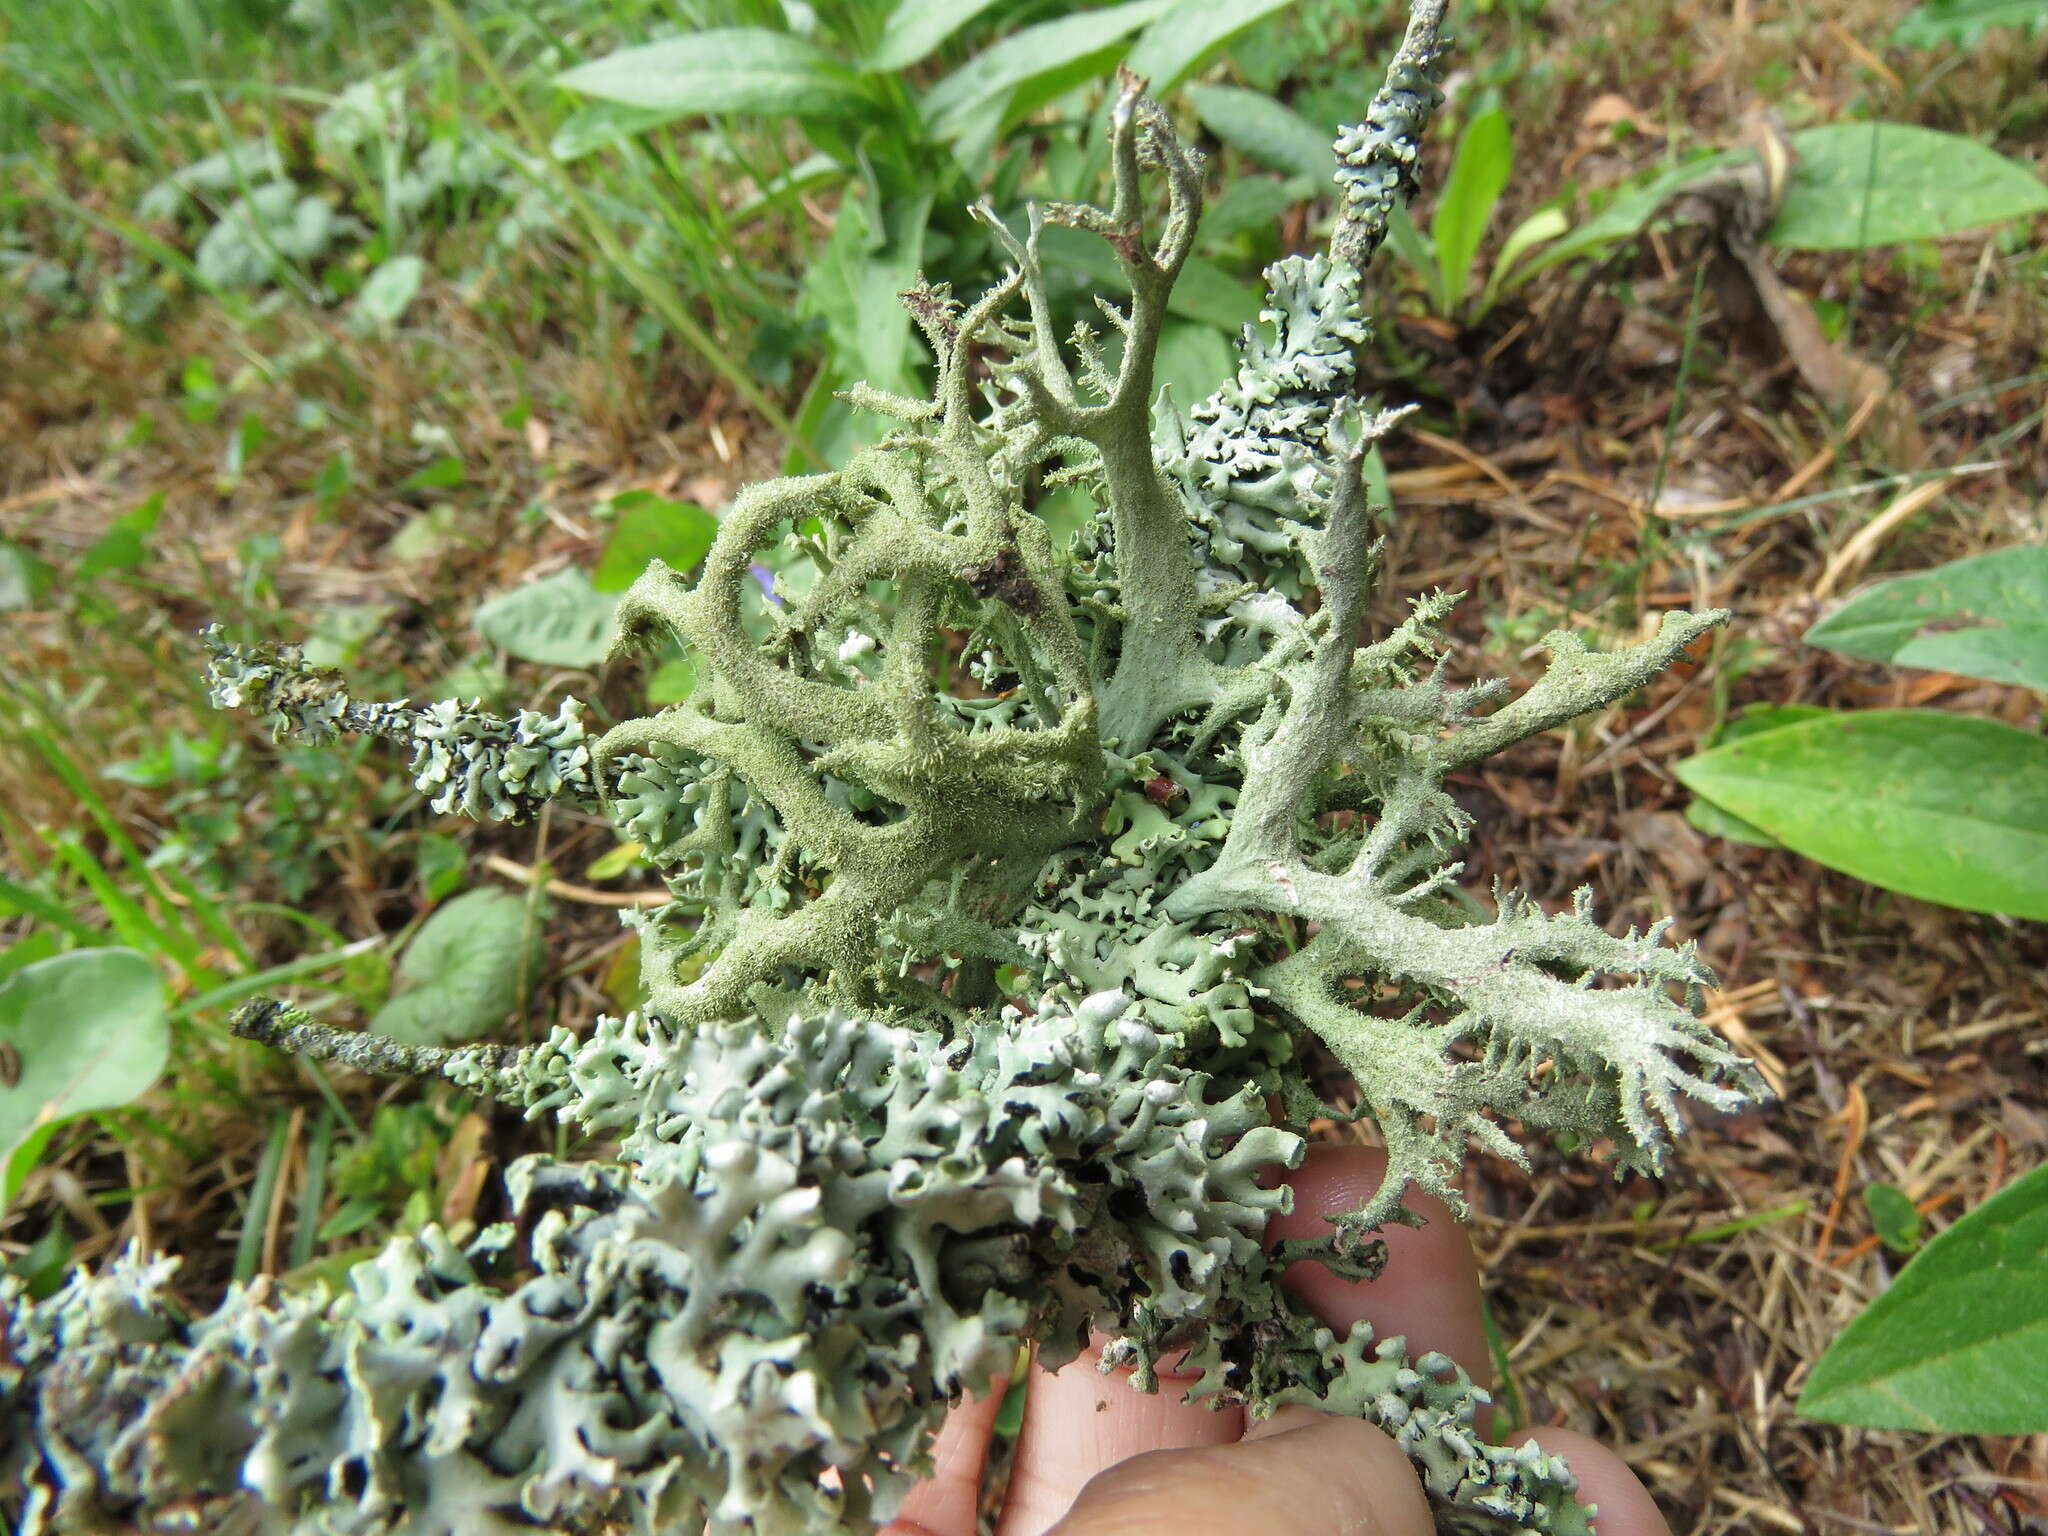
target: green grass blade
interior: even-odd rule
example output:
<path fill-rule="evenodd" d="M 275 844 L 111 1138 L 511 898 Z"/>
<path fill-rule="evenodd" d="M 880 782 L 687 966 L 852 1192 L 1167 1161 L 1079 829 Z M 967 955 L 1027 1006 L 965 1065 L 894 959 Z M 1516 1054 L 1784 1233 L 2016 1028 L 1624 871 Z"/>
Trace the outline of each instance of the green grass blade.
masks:
<path fill-rule="evenodd" d="M 290 1113 L 280 1110 L 274 1115 L 268 1139 L 250 1189 L 231 1278 L 241 1284 L 254 1278 L 261 1260 L 264 1235 L 268 1212 L 274 1199 L 289 1135 Z"/>

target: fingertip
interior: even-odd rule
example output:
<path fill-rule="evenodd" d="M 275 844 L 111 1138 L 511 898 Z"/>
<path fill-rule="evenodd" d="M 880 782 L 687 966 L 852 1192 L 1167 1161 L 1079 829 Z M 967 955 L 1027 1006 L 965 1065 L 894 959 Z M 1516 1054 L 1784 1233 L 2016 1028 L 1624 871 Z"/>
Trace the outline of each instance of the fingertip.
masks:
<path fill-rule="evenodd" d="M 1311 1427 L 1332 1416 L 1324 1411 L 1300 1404 L 1290 1404 L 1279 1408 L 1263 1418 L 1248 1415 L 1242 1440 L 1252 1441 Z"/>
<path fill-rule="evenodd" d="M 1376 1337 L 1404 1336 L 1411 1359 L 1435 1350 L 1453 1359 L 1481 1388 L 1491 1386 L 1492 1372 L 1482 1315 L 1477 1263 L 1465 1230 L 1442 1200 L 1411 1187 L 1403 1196 L 1402 1206 L 1424 1219 L 1423 1227 L 1391 1225 L 1375 1235 L 1387 1245 L 1387 1265 L 1379 1280 L 1347 1282 L 1313 1259 L 1289 1265 L 1282 1283 L 1341 1335 L 1359 1320 L 1371 1323 Z M 1380 1149 L 1320 1144 L 1309 1147 L 1301 1167 L 1284 1176 L 1294 1191 L 1293 1209 L 1269 1221 L 1267 1239 L 1327 1237 L 1332 1217 L 1361 1208 L 1383 1184 L 1388 1160 Z"/>
<path fill-rule="evenodd" d="M 1376 1193 L 1385 1179 L 1388 1159 L 1382 1148 L 1324 1142 L 1310 1144 L 1299 1167 L 1280 1175 L 1296 1191 L 1293 1211 L 1273 1219 L 1272 1226 L 1298 1228 L 1279 1233 L 1285 1236 L 1319 1236 L 1328 1232 L 1326 1217 L 1357 1209 Z M 1402 1205 L 1428 1224 L 1422 1228 L 1390 1227 L 1382 1236 L 1456 1226 L 1456 1214 L 1438 1197 L 1412 1185 L 1403 1193 Z"/>
<path fill-rule="evenodd" d="M 1521 1430 L 1504 1442 L 1513 1446 L 1532 1441 L 1547 1453 L 1562 1457 L 1577 1481 L 1579 1501 L 1597 1507 L 1592 1526 L 1595 1536 L 1670 1536 L 1670 1528 L 1643 1482 L 1612 1448 L 1586 1435 L 1557 1426 Z"/>
<path fill-rule="evenodd" d="M 1063 1515 L 1090 1480 L 1111 1467 L 1148 1452 L 1221 1446 L 1237 1441 L 1245 1428 L 1241 1409 L 1186 1401 L 1183 1395 L 1193 1378 L 1161 1368 L 1158 1391 L 1144 1394 L 1133 1387 L 1129 1370 L 1100 1371 L 1098 1349 L 1093 1349 L 1055 1372 L 1031 1371 L 1023 1422 L 999 1530 L 1003 1536 L 1038 1536 Z"/>
<path fill-rule="evenodd" d="M 933 1473 L 907 1491 L 895 1517 L 877 1536 L 974 1536 L 979 1519 L 981 1482 L 995 1422 L 1003 1403 L 1007 1382 L 997 1378 L 983 1397 L 967 1396 L 949 1411 L 932 1443 Z"/>
<path fill-rule="evenodd" d="M 1360 1536 L 1432 1536 L 1434 1525 L 1419 1477 L 1405 1454 L 1387 1435 L 1362 1421 L 1303 1410 L 1289 1426 L 1247 1436 L 1232 1446 L 1143 1456 L 1120 1464 L 1088 1483 L 1052 1536 L 1188 1536 L 1191 1532 L 1292 1531 L 1341 1531 Z"/>

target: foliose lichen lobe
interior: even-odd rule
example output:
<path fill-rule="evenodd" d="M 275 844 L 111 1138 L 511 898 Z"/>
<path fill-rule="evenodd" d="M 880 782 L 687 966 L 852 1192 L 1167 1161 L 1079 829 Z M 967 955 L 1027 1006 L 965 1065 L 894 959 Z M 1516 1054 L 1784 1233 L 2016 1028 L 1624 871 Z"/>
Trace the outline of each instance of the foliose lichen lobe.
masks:
<path fill-rule="evenodd" d="M 440 1076 L 615 1146 L 600 1162 L 520 1161 L 507 1176 L 508 1218 L 460 1246 L 433 1227 L 354 1268 L 343 1291 L 240 1288 L 200 1319 L 170 1303 L 171 1261 L 130 1256 L 40 1302 L 5 1291 L 0 1500 L 24 1533 L 96 1528 L 424 1536 L 546 1530 L 860 1531 L 895 1508 L 947 1403 L 1009 1371 L 1021 1341 L 1056 1366 L 1102 1329 L 1147 1390 L 1163 1353 L 1184 1352 L 1198 1395 L 1262 1412 L 1303 1401 L 1373 1418 L 1411 1452 L 1445 1531 L 1589 1531 L 1561 1462 L 1479 1439 L 1480 1392 L 1447 1360 L 1320 1326 L 1277 1282 L 1303 1256 L 1369 1276 L 1411 1184 L 1449 1199 L 1469 1139 L 1519 1160 L 1509 1124 L 1611 1142 L 1619 1168 L 1657 1168 L 1687 1098 L 1733 1109 L 1762 1085 L 1697 1016 L 1706 973 L 1693 951 L 1502 892 L 1488 921 L 1453 896 L 1469 819 L 1443 785 L 1457 769 L 1639 689 L 1722 616 L 1674 615 L 1643 645 L 1603 655 L 1560 633 L 1534 686 L 1450 688 L 1436 669 L 1450 596 L 1424 593 L 1388 633 L 1365 639 L 1381 559 L 1361 463 L 1402 414 L 1356 400 L 1360 271 L 1413 182 L 1443 54 L 1438 0 L 1424 0 L 1364 123 L 1338 136 L 1339 220 L 1328 250 L 1278 261 L 1231 381 L 1183 411 L 1153 385 L 1161 322 L 1200 215 L 1200 164 L 1133 83 L 1111 113 L 1112 204 L 1036 209 L 1021 234 L 986 214 L 1013 267 L 972 303 L 923 283 L 904 296 L 937 361 L 931 399 L 851 392 L 898 425 L 840 469 L 743 492 L 694 581 L 656 562 L 619 605 L 620 649 L 671 636 L 695 653 L 700 683 L 686 702 L 591 737 L 571 700 L 556 715 L 361 701 L 288 648 L 209 642 L 215 698 L 316 738 L 351 729 L 395 740 L 435 809 L 511 821 L 557 798 L 604 814 L 660 871 L 670 903 L 637 915 L 646 1006 L 525 1047 L 401 1048 L 260 1002 L 236 1021 L 251 1038 L 366 1069 Z M 1297 1162 L 1318 1098 L 1310 1042 L 1344 1065 L 1389 1148 L 1386 1185 L 1323 1240 L 1263 1246 L 1260 1232 L 1288 1197 L 1261 1171 Z M 1038 254 L 1046 222 L 1104 237 L 1131 290 L 1105 317 L 1122 344 L 1056 328 Z M 1064 547 L 1033 509 L 1037 485 L 1081 486 L 1097 513 Z"/>

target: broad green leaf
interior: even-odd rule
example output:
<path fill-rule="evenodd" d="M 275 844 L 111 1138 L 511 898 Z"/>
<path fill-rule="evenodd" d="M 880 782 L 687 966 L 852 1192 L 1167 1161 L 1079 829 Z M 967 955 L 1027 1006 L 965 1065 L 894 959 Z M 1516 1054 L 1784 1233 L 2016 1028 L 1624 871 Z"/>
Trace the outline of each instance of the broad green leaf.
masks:
<path fill-rule="evenodd" d="M 443 455 L 399 482 L 399 490 L 449 489 L 461 486 L 465 482 L 466 472 L 462 459 L 454 455 Z"/>
<path fill-rule="evenodd" d="M 862 100 L 856 78 L 807 39 L 764 28 L 736 27 L 710 29 L 620 50 L 557 75 L 554 84 L 578 93 L 629 106 L 683 114 L 744 113 L 807 117 L 843 114 Z"/>
<path fill-rule="evenodd" d="M 711 514 L 694 504 L 673 502 L 648 491 L 633 491 L 612 499 L 614 523 L 592 578 L 592 586 L 600 593 L 625 591 L 645 571 L 652 560 L 661 559 L 677 573 L 693 569 L 712 546 L 718 526 Z"/>
<path fill-rule="evenodd" d="M 383 553 L 401 564 L 419 564 L 445 557 L 455 550 L 474 546 L 475 541 L 461 524 L 459 516 L 452 504 L 440 503 L 410 518 L 386 544 Z"/>
<path fill-rule="evenodd" d="M 165 500 L 163 492 L 155 492 L 135 508 L 115 519 L 103 535 L 86 549 L 72 573 L 73 582 L 83 582 L 111 571 L 133 570 L 143 565 L 149 556 L 149 540 L 163 511 Z"/>
<path fill-rule="evenodd" d="M 1362 465 L 1362 476 L 1369 503 L 1373 508 L 1384 508 L 1389 519 L 1397 515 L 1396 501 L 1385 462 L 1378 446 L 1375 442 L 1368 447 Z"/>
<path fill-rule="evenodd" d="M 1012 119 L 1014 102 L 1022 93 L 1022 87 L 1007 93 L 997 93 L 969 106 L 950 120 L 943 137 L 949 140 L 956 167 L 970 182 L 979 185 L 988 183 L 996 174 L 995 148 L 1006 122 Z M 1090 62 L 1089 68 L 1099 73 L 1106 65 L 1099 62 Z"/>
<path fill-rule="evenodd" d="M 1782 247 L 1813 250 L 1850 249 L 1936 238 L 2048 210 L 2048 184 L 2025 166 L 1960 135 L 1900 123 L 1843 123 L 1806 129 L 1791 137 L 1798 161 L 1767 241 Z"/>
<path fill-rule="evenodd" d="M 239 141 L 174 173 L 151 189 L 138 201 L 137 210 L 142 219 L 152 221 L 175 217 L 188 206 L 189 194 L 196 191 L 223 193 L 277 180 L 285 175 L 284 157 L 277 144 L 267 136 Z"/>
<path fill-rule="evenodd" d="M 49 566 L 25 546 L 0 539 L 0 612 L 32 608 L 49 588 L 53 574 Z"/>
<path fill-rule="evenodd" d="M 1184 262 L 1181 273 L 1167 304 L 1170 311 L 1234 336 L 1239 328 L 1256 320 L 1263 300 L 1260 289 L 1234 276 L 1216 263 L 1193 255 Z"/>
<path fill-rule="evenodd" d="M 1490 308 L 1500 294 L 1520 285 L 1528 274 L 1515 274 L 1512 283 L 1510 277 L 1524 253 L 1567 232 L 1570 223 L 1562 208 L 1553 205 L 1536 211 L 1523 220 L 1505 239 L 1493 263 L 1482 292 L 1481 308 Z"/>
<path fill-rule="evenodd" d="M 920 268 L 932 194 L 905 199 L 888 212 L 889 224 L 878 228 L 870 204 L 850 193 L 841 200 L 832 235 L 813 256 L 804 291 L 811 308 L 825 320 L 839 364 L 850 375 L 883 390 L 909 394 L 918 387 L 914 371 L 925 355 L 900 294 L 915 282 Z"/>
<path fill-rule="evenodd" d="M 1212 326 L 1173 319 L 1162 327 L 1154 368 L 1155 389 L 1171 388 L 1173 401 L 1182 412 L 1231 378 L 1237 362 L 1236 350 L 1224 334 Z"/>
<path fill-rule="evenodd" d="M 1923 48 L 1951 42 L 1963 47 L 1973 47 L 1991 28 L 2012 27 L 2030 30 L 2048 26 L 2048 0 L 1924 0 L 1898 22 L 1891 37 L 1895 46 Z"/>
<path fill-rule="evenodd" d="M 1167 299 L 1169 312 L 1231 334 L 1257 318 L 1262 296 L 1253 286 L 1234 277 L 1212 261 L 1193 256 L 1184 263 L 1180 279 Z M 1041 232 L 1041 251 L 1048 264 L 1064 266 L 1084 274 L 1098 284 L 1105 297 L 1127 295 L 1128 286 L 1112 252 L 1103 241 L 1091 233 L 1051 225 Z"/>
<path fill-rule="evenodd" d="M 2024 630 L 1977 627 L 1923 636 L 1903 646 L 1894 658 L 1899 665 L 1948 672 L 2000 682 L 2018 683 L 2037 689 L 2048 689 L 2048 650 L 2041 644 L 2048 633 L 2038 622 Z"/>
<path fill-rule="evenodd" d="M 360 331 L 385 330 L 396 324 L 417 295 L 425 272 L 425 264 L 420 256 L 408 253 L 391 257 L 382 263 L 366 278 L 353 303 L 350 318 L 352 326 Z"/>
<path fill-rule="evenodd" d="M 1678 764 L 1675 771 L 1686 786 L 1780 840 L 1786 847 L 1861 879 L 1914 897 L 1964 909 L 2048 920 L 2048 739 L 1992 721 L 1928 710 L 1885 710 L 1834 714 L 1728 744 Z"/>
<path fill-rule="evenodd" d="M 649 107 L 628 105 L 613 101 L 599 100 L 578 109 L 562 122 L 550 141 L 550 152 L 557 161 L 567 162 L 690 115 L 691 109 L 680 107 Z"/>
<path fill-rule="evenodd" d="M 928 126 L 937 137 L 949 140 L 961 137 L 991 99 L 1002 98 L 1028 82 L 1111 47 L 1164 11 L 1174 0 L 1126 0 L 1122 4 L 1076 13 L 1028 27 L 994 44 L 930 87 L 919 106 Z"/>
<path fill-rule="evenodd" d="M 284 181 L 258 187 L 232 204 L 201 241 L 194 254 L 194 266 L 203 282 L 212 288 L 233 289 L 253 287 L 275 276 L 281 264 L 308 264 L 324 256 L 337 241 L 362 234 L 364 228 L 358 220 L 342 214 L 325 197 L 301 193 L 293 183 Z"/>
<path fill-rule="evenodd" d="M 56 1129 L 77 1115 L 128 1104 L 154 1085 L 167 1059 L 169 1040 L 163 985 L 150 961 L 132 949 L 89 947 L 25 965 L 0 981 L 0 1051 L 6 1069 L 0 1072 L 0 1208 L 10 1203 Z"/>
<path fill-rule="evenodd" d="M 584 879 L 594 882 L 617 879 L 642 861 L 644 848 L 641 843 L 631 840 L 619 843 L 589 863 L 584 872 Z"/>
<path fill-rule="evenodd" d="M 2025 545 L 1959 560 L 1926 572 L 1887 579 L 1858 593 L 1806 632 L 1807 643 L 1866 659 L 1945 671 L 2048 690 L 2048 545 Z"/>
<path fill-rule="evenodd" d="M 657 708 L 680 702 L 689 697 L 694 690 L 696 679 L 696 669 L 693 657 L 687 654 L 673 657 L 661 663 L 648 678 L 645 691 L 648 703 Z"/>
<path fill-rule="evenodd" d="M 1148 82 L 1150 95 L 1161 98 L 1212 59 L 1241 32 L 1292 4 L 1294 0 L 1180 0 L 1150 24 L 1132 48 L 1125 65 Z"/>
<path fill-rule="evenodd" d="M 1905 1192 L 1890 1183 L 1876 1181 L 1864 1187 L 1863 1198 L 1874 1232 L 1885 1245 L 1895 1253 L 1910 1254 L 1920 1245 L 1921 1215 Z"/>
<path fill-rule="evenodd" d="M 899 71 L 926 58 L 974 18 L 990 8 L 998 0 L 901 0 L 886 20 L 881 37 L 863 67 L 872 72 Z"/>
<path fill-rule="evenodd" d="M 541 927 L 538 911 L 530 919 L 524 898 L 500 889 L 479 889 L 454 898 L 427 919 L 408 946 L 398 965 L 398 977 L 410 984 L 375 1014 L 372 1030 L 412 1044 L 443 1044 L 475 1038 L 497 1024 L 517 1005 L 539 970 Z"/>
<path fill-rule="evenodd" d="M 369 602 L 336 605 L 316 612 L 311 619 L 311 632 L 303 647 L 304 659 L 313 667 L 341 667 L 353 664 L 364 644 L 383 629 L 397 607 L 392 603 Z"/>
<path fill-rule="evenodd" d="M 1721 746 L 1794 725 L 1833 716 L 1836 712 L 1819 706 L 1797 705 L 1757 704 L 1749 706 L 1738 716 L 1725 722 L 1713 740 L 1713 745 Z"/>
<path fill-rule="evenodd" d="M 422 889 L 429 902 L 439 901 L 451 894 L 460 884 L 467 867 L 468 855 L 464 845 L 458 839 L 437 833 L 422 834 L 415 853 L 415 860 Z"/>
<path fill-rule="evenodd" d="M 69 1277 L 75 1265 L 72 1244 L 63 1219 L 56 1219 L 25 1252 L 8 1262 L 0 1272 L 22 1280 L 31 1299 L 42 1300 L 56 1293 Z"/>
<path fill-rule="evenodd" d="M 1813 1368 L 1796 1407 L 1806 1417 L 1873 1427 L 1964 1434 L 2024 1434 L 2048 1430 L 2048 1165 L 2021 1177 L 1931 1241 L 1829 1348 Z"/>
<path fill-rule="evenodd" d="M 405 71 L 395 68 L 350 83 L 334 96 L 330 105 L 315 118 L 313 126 L 314 143 L 323 155 L 330 157 L 349 155 L 380 140 L 405 142 Z"/>
<path fill-rule="evenodd" d="M 1688 804 L 1684 813 L 1686 822 L 1696 830 L 1706 835 L 1750 846 L 1775 848 L 1783 846 L 1777 839 L 1702 797 L 1695 795 Z"/>
<path fill-rule="evenodd" d="M 605 659 L 611 645 L 618 595 L 596 591 L 585 571 L 571 567 L 491 599 L 476 610 L 472 623 L 481 637 L 520 659 L 564 667 L 591 666 Z"/>
<path fill-rule="evenodd" d="M 1461 136 L 1432 218 L 1431 233 L 1437 256 L 1441 305 L 1447 311 L 1460 304 L 1485 230 L 1513 171 L 1513 147 L 1507 115 L 1497 107 L 1472 119 Z"/>
<path fill-rule="evenodd" d="M 1778 839 L 1705 798 L 1696 794 L 1685 811 L 1687 822 L 1702 833 L 1753 846 L 1774 848 L 1783 846 Z M 1717 746 L 1792 724 L 1829 715 L 1830 710 L 1811 706 L 1783 705 L 1752 705 L 1741 716 L 1725 723 L 1711 744 Z"/>
<path fill-rule="evenodd" d="M 1266 94 L 1239 87 L 1198 84 L 1185 92 L 1203 126 L 1219 139 L 1275 170 L 1312 180 L 1321 190 L 1330 187 L 1336 166 L 1332 135 Z"/>
<path fill-rule="evenodd" d="M 1231 180 L 1204 212 L 1200 231 L 1206 240 L 1226 239 L 1247 229 L 1274 228 L 1285 213 L 1299 203 L 1318 194 L 1319 189 L 1303 178 L 1282 179 L 1278 177 L 1249 175 Z"/>

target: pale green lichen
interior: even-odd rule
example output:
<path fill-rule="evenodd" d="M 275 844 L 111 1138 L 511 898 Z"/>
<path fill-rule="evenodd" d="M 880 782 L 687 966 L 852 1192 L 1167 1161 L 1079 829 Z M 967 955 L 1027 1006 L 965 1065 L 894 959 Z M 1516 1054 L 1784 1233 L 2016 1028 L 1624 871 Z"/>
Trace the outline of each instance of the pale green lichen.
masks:
<path fill-rule="evenodd" d="M 1329 252 L 1279 261 L 1231 382 L 1181 413 L 1153 387 L 1158 332 L 1200 213 L 1200 166 L 1133 84 L 1111 114 L 1112 206 L 1045 208 L 1005 241 L 1014 270 L 972 305 L 924 284 L 904 296 L 938 360 L 932 400 L 853 392 L 900 426 L 837 472 L 754 487 L 735 501 L 695 582 L 656 563 L 620 603 L 620 650 L 672 638 L 693 650 L 696 696 L 586 742 L 573 708 L 501 720 L 458 705 L 361 704 L 286 648 L 212 645 L 215 695 L 309 734 L 364 729 L 400 742 L 435 806 L 505 820 L 567 796 L 642 845 L 674 900 L 639 915 L 645 1010 L 531 1046 L 429 1050 L 330 1029 L 267 1002 L 237 1016 L 248 1036 L 367 1070 L 438 1075 L 617 1144 L 611 1162 L 521 1162 L 508 1180 L 514 1219 L 459 1250 L 432 1230 L 355 1269 L 344 1294 L 236 1290 L 210 1318 L 185 1318 L 165 1301 L 166 1263 L 130 1257 L 38 1304 L 11 1294 L 0 1371 L 0 1501 L 25 1533 L 97 1528 L 418 1536 L 524 1531 L 852 1532 L 893 1509 L 947 1403 L 1006 1369 L 1020 1340 L 1056 1365 L 1101 1329 L 1147 1391 L 1162 1353 L 1182 1351 L 1211 1401 L 1322 1404 L 1384 1425 L 1416 1459 L 1445 1531 L 1588 1531 L 1561 1463 L 1477 1438 L 1478 1391 L 1446 1360 L 1321 1327 L 1276 1281 L 1303 1256 L 1367 1277 L 1410 1184 L 1449 1198 L 1469 1139 L 1518 1159 L 1507 1123 L 1611 1143 L 1618 1168 L 1657 1168 L 1686 1097 L 1733 1109 L 1762 1085 L 1695 1015 L 1706 974 L 1692 952 L 1501 892 L 1489 921 L 1452 896 L 1469 821 L 1443 785 L 1455 770 L 1639 689 L 1720 616 L 1673 615 L 1648 643 L 1607 656 L 1555 634 L 1546 676 L 1510 703 L 1504 684 L 1450 689 L 1436 671 L 1448 596 L 1425 594 L 1388 634 L 1361 644 L 1380 565 L 1360 462 L 1400 417 L 1351 398 L 1365 322 L 1357 276 L 1411 185 L 1441 57 L 1440 4 L 1425 0 L 1365 124 L 1338 137 L 1342 211 Z M 1260 1170 L 1294 1163 L 1316 1114 L 1311 1039 L 1342 1061 L 1390 1148 L 1386 1186 L 1320 1241 L 1261 1247 L 1260 1229 L 1287 1198 Z M 1114 350 L 1086 329 L 1057 335 L 1037 263 L 1044 222 L 1105 238 L 1130 284 Z M 1054 482 L 1087 488 L 1099 515 L 1061 549 L 1025 489 Z M 1144 169 L 1164 180 L 1165 216 L 1153 216 Z"/>

